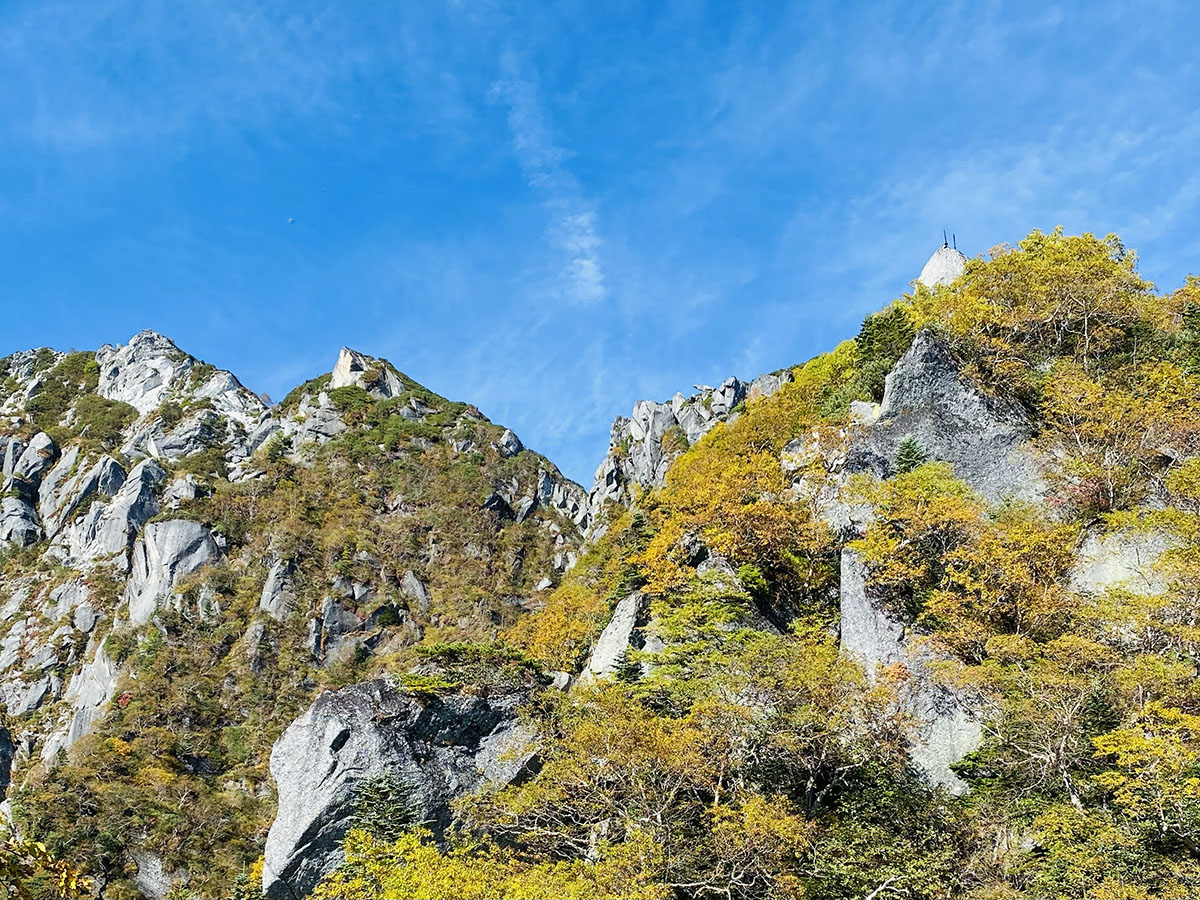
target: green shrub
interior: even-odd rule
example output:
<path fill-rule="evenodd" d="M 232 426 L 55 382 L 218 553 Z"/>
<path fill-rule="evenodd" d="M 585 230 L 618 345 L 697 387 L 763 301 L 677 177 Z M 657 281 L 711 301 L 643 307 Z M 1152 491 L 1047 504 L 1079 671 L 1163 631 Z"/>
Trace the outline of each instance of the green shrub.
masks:
<path fill-rule="evenodd" d="M 894 469 L 897 474 L 904 474 L 910 472 L 930 459 L 928 454 L 914 436 L 910 435 L 902 440 L 897 449 L 893 464 Z"/>
<path fill-rule="evenodd" d="M 504 642 L 496 641 L 485 643 L 464 641 L 425 645 L 415 648 L 418 658 L 456 680 L 468 684 L 503 688 L 527 685 L 541 677 L 541 665 L 520 650 Z"/>
<path fill-rule="evenodd" d="M 124 402 L 106 399 L 94 394 L 86 394 L 76 402 L 72 430 L 76 433 L 82 435 L 88 442 L 106 450 L 112 449 L 120 440 L 123 430 L 139 417 L 136 408 Z"/>
<path fill-rule="evenodd" d="M 398 839 L 404 831 L 415 823 L 420 807 L 412 789 L 396 773 L 386 772 L 360 782 L 355 789 L 355 801 L 354 826 L 365 830 L 378 839 L 392 841 Z"/>
<path fill-rule="evenodd" d="M 364 389 L 356 385 L 349 385 L 331 390 L 328 394 L 331 403 L 338 412 L 344 414 L 359 412 L 374 403 L 374 398 Z"/>
<path fill-rule="evenodd" d="M 167 430 L 173 429 L 182 420 L 184 413 L 182 406 L 178 402 L 169 400 L 163 402 L 155 413 Z"/>
<path fill-rule="evenodd" d="M 445 678 L 439 675 L 426 675 L 414 673 L 403 673 L 398 679 L 400 687 L 407 692 L 425 700 L 431 700 L 442 694 L 456 693 L 463 687 L 462 682 Z"/>
<path fill-rule="evenodd" d="M 70 353 L 48 372 L 39 391 L 26 403 L 25 412 L 38 429 L 45 431 L 59 426 L 74 401 L 83 394 L 93 392 L 98 384 L 99 368 L 95 361 L 93 353 Z"/>
<path fill-rule="evenodd" d="M 182 458 L 174 467 L 176 472 L 180 474 L 193 474 L 206 479 L 225 479 L 227 475 L 227 463 L 224 447 L 214 446 L 191 454 Z"/>

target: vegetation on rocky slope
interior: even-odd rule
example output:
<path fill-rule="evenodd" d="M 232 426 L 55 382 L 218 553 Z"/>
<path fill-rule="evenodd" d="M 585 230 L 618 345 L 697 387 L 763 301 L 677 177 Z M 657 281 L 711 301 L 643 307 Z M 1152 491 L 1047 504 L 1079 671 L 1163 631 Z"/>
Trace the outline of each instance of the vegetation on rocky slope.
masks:
<path fill-rule="evenodd" d="M 549 896 L 623 895 L 669 897 L 1188 897 L 1200 891 L 1200 696 L 1196 693 L 1200 578 L 1200 380 L 1197 376 L 1197 284 L 1161 296 L 1137 275 L 1134 257 L 1117 239 L 1033 233 L 1016 248 L 998 247 L 950 286 L 917 290 L 866 321 L 858 338 L 796 369 L 796 381 L 710 433 L 674 463 L 665 486 L 616 519 L 538 614 L 513 628 L 510 637 L 552 666 L 578 669 L 616 599 L 637 587 L 652 598 L 645 647 L 631 652 L 649 671 L 593 683 L 530 713 L 542 739 L 544 767 L 527 783 L 459 802 L 463 834 L 439 852 L 417 831 L 391 842 L 355 831 L 344 867 L 323 888 L 325 896 Z M 886 373 L 923 328 L 947 341 L 967 376 L 993 397 L 1017 402 L 1035 424 L 1034 447 L 1045 478 L 1044 502 L 988 501 L 919 447 L 908 446 L 888 477 L 837 472 L 852 436 L 851 403 L 879 401 Z M 912 674 L 899 664 L 867 674 L 837 647 L 838 552 L 845 544 L 865 565 L 868 587 L 890 613 L 912 623 L 944 683 L 981 699 L 983 743 L 954 767 L 970 790 L 960 797 L 930 787 L 908 763 L 909 708 L 902 700 Z M 1071 578 L 1080 541 L 1158 535 L 1168 548 L 1150 574 L 1153 589 L 1083 588 Z M 838 530 L 822 512 L 822 487 L 873 510 L 856 531 Z"/>
<path fill-rule="evenodd" d="M 514 679 L 543 686 L 557 670 L 580 675 L 615 606 L 636 592 L 646 605 L 611 677 L 580 677 L 569 691 L 534 690 L 525 717 L 540 746 L 537 772 L 506 787 L 457 800 L 456 826 L 441 840 L 382 801 L 363 811 L 345 844 L 345 862 L 317 889 L 317 897 L 637 897 L 686 898 L 1191 897 L 1200 886 L 1200 281 L 1164 296 L 1144 281 L 1120 240 L 1054 231 L 972 260 L 957 282 L 907 294 L 865 321 L 858 337 L 794 369 L 794 379 L 769 397 L 754 398 L 682 453 L 659 488 L 607 512 L 570 572 L 547 590 L 578 540 L 570 522 L 548 509 L 522 520 L 497 487 L 533 485 L 550 465 L 530 452 L 500 452 L 500 428 L 404 379 L 392 398 L 316 378 L 288 396 L 281 411 L 298 416 L 322 390 L 347 428 L 323 445 L 295 449 L 275 437 L 256 450 L 254 476 L 230 481 L 225 449 L 174 467 L 203 473 L 204 491 L 160 517 L 201 521 L 225 543 L 222 559 L 181 581 L 178 600 L 142 627 L 101 625 L 107 651 L 123 668 L 114 709 L 54 764 L 26 768 L 13 807 L 25 832 L 105 881 L 108 897 L 135 895 L 136 852 L 151 847 L 172 874 L 178 897 L 250 892 L 274 800 L 265 762 L 273 740 L 319 690 L 387 672 L 420 703 L 448 693 L 487 693 Z M 933 335 L 971 389 L 1026 428 L 1039 484 L 980 485 L 911 434 L 898 442 L 890 459 L 858 465 L 887 378 L 921 335 Z M 914 757 L 922 710 L 912 700 L 922 674 L 902 661 L 865 669 L 839 638 L 847 559 L 861 568 L 864 589 L 949 695 L 972 698 L 982 740 L 952 766 L 965 791 L 936 786 Z M 98 403 L 86 354 L 39 359 L 64 387 L 27 412 L 27 428 L 111 450 L 132 413 Z M 1085 548 L 1109 543 L 1159 548 L 1140 563 L 1141 585 L 1089 582 L 1078 573 Z M 8 554 L 5 583 L 70 579 L 34 547 Z M 312 630 L 329 595 L 359 624 L 345 642 Z M 291 613 L 274 617 L 259 607 L 269 569 L 286 572 Z M 120 579 L 98 567 L 87 576 L 113 613 Z M 431 591 L 428 608 L 404 592 L 408 573 Z"/>
<path fill-rule="evenodd" d="M 506 503 L 486 503 L 498 488 L 533 492 L 542 472 L 561 480 L 553 466 L 532 452 L 497 450 L 503 431 L 466 404 L 451 403 L 401 376 L 403 393 L 382 399 L 353 384 L 330 392 L 330 403 L 348 427 L 326 443 L 292 446 L 277 435 L 252 459 L 253 477 L 229 482 L 223 442 L 165 464 L 177 475 L 200 473 L 193 496 L 159 512 L 158 520 L 202 522 L 221 544 L 220 557 L 179 581 L 174 602 L 161 605 L 149 624 L 135 625 L 118 609 L 124 574 L 100 564 L 83 573 L 101 622 L 77 649 L 105 653 L 121 671 L 110 711 L 86 736 L 45 765 L 25 762 L 10 793 L 16 825 L 46 846 L 47 852 L 95 874 L 107 897 L 140 896 L 139 869 L 161 863 L 170 881 L 189 896 L 225 896 L 257 861 L 275 806 L 266 760 L 278 734 L 319 691 L 386 671 L 406 672 L 417 659 L 417 648 L 449 640 L 489 641 L 520 618 L 539 581 L 553 577 L 580 541 L 575 524 L 546 508 L 519 517 Z M 78 424 L 55 429 L 58 441 L 116 453 L 111 435 L 137 418 L 136 409 L 98 397 L 91 354 L 70 354 L 50 369 L 46 384 L 24 407 L 19 434 L 30 434 L 64 420 Z M 43 592 L 80 574 L 44 555 L 45 542 L 7 553 L 2 574 L 5 585 L 37 584 Z M 146 418 L 173 429 L 199 406 L 184 396 L 161 405 Z M 261 608 L 264 581 L 273 564 L 287 573 L 276 613 Z M 91 409 L 129 409 L 101 430 Z M 13 721 L 13 733 L 37 733 L 37 721 Z M 47 700 L 32 717 L 43 720 L 57 705 Z M 203 383 L 210 367 L 188 383 Z"/>

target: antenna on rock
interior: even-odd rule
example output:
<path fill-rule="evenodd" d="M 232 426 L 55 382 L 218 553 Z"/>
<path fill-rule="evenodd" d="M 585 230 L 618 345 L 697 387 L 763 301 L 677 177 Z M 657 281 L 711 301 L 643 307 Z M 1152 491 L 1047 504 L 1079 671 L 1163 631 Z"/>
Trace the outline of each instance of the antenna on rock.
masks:
<path fill-rule="evenodd" d="M 957 250 L 956 243 L 956 235 L 952 235 L 953 249 Z"/>
<path fill-rule="evenodd" d="M 947 239 L 945 229 L 943 229 L 943 247 L 947 247 L 949 246 L 949 242 Z"/>

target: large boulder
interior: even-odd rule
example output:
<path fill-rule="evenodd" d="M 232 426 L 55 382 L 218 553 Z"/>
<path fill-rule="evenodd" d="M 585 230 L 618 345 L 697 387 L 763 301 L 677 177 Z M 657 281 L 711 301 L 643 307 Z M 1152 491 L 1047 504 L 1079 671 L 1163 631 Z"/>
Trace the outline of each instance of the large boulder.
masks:
<path fill-rule="evenodd" d="M 91 465 L 80 461 L 78 445 L 74 445 L 65 452 L 57 465 L 43 478 L 39 491 L 39 511 L 47 536 L 53 538 L 86 502 L 94 496 L 113 496 L 119 491 L 126 479 L 126 472 L 115 459 L 106 455 Z"/>
<path fill-rule="evenodd" d="M 424 615 L 429 613 L 432 605 L 432 596 L 428 588 L 415 574 L 412 570 L 407 570 L 402 578 L 400 586 L 401 593 L 408 599 L 410 608 Z"/>
<path fill-rule="evenodd" d="M 181 505 L 205 496 L 209 493 L 207 487 L 201 484 L 195 475 L 190 473 L 172 481 L 163 493 L 162 498 L 162 504 L 165 508 L 173 510 L 178 509 Z"/>
<path fill-rule="evenodd" d="M 910 757 L 915 767 L 931 785 L 941 787 L 956 795 L 964 794 L 968 787 L 950 767 L 978 747 L 982 740 L 982 701 L 935 679 L 929 664 L 936 660 L 927 649 L 919 646 L 911 627 L 889 612 L 869 591 L 865 567 L 855 552 L 845 548 L 841 558 L 840 640 L 842 650 L 863 665 L 869 679 L 874 680 L 880 667 L 902 665 L 909 673 L 902 700 L 918 725 L 911 739 Z"/>
<path fill-rule="evenodd" d="M 45 610 L 49 617 L 56 622 L 70 620 L 76 623 L 75 628 L 85 632 L 90 631 L 96 621 L 97 613 L 92 601 L 92 594 L 87 584 L 82 579 L 74 578 L 56 586 L 49 593 L 50 602 Z"/>
<path fill-rule="evenodd" d="M 45 519 L 48 513 L 52 513 L 57 505 L 57 501 L 69 479 L 80 474 L 79 469 L 80 446 L 73 444 L 66 448 L 57 461 L 43 477 L 37 495 L 37 500 L 40 516 Z"/>
<path fill-rule="evenodd" d="M 1037 502 L 1047 491 L 1035 457 L 1028 443 L 1035 433 L 1032 421 L 1018 404 L 988 394 L 962 371 L 945 343 L 930 331 L 922 331 L 887 377 L 883 399 L 876 416 L 854 432 L 846 465 L 849 471 L 872 471 L 883 478 L 891 474 L 897 450 L 905 439 L 912 436 L 931 458 L 951 463 L 957 476 L 993 503 L 1009 498 Z"/>
<path fill-rule="evenodd" d="M 290 560 L 274 560 L 268 572 L 260 597 L 259 608 L 278 621 L 283 621 L 295 605 L 296 597 L 291 577 L 294 568 Z"/>
<path fill-rule="evenodd" d="M 158 489 L 167 476 L 163 468 L 154 460 L 144 460 L 133 468 L 109 503 L 93 503 L 86 512 L 62 530 L 55 540 L 50 551 L 55 558 L 79 567 L 95 563 L 112 563 L 121 572 L 128 571 L 128 552 L 137 534 L 145 523 L 159 512 Z"/>
<path fill-rule="evenodd" d="M 247 455 L 253 453 L 265 445 L 275 435 L 281 432 L 283 426 L 279 421 L 267 414 L 254 428 L 250 430 L 245 442 L 244 451 Z"/>
<path fill-rule="evenodd" d="M 125 594 L 131 623 L 135 625 L 145 624 L 153 616 L 159 602 L 172 596 L 180 579 L 220 559 L 221 552 L 208 529 L 200 523 L 188 520 L 169 520 L 148 525 L 134 547 L 131 571 Z"/>
<path fill-rule="evenodd" d="M 287 423 L 290 430 L 294 430 L 295 434 L 293 441 L 294 445 L 298 447 L 306 443 L 324 444 L 339 434 L 347 430 L 347 426 L 338 414 L 336 410 L 330 407 L 319 406 L 310 411 L 297 427 L 293 427 L 291 422 Z"/>
<path fill-rule="evenodd" d="M 581 676 L 581 683 L 587 683 L 614 674 L 619 659 L 626 650 L 639 646 L 638 633 L 640 627 L 644 626 L 649 607 L 641 591 L 634 591 L 619 601 L 608 624 L 598 638 Z"/>
<path fill-rule="evenodd" d="M 408 695 L 384 680 L 376 680 L 325 693 L 283 733 L 272 750 L 269 767 L 278 787 L 278 812 L 266 841 L 263 875 L 265 895 L 273 900 L 290 900 L 306 896 L 342 859 L 341 845 L 356 812 L 359 785 L 385 773 L 400 779 L 410 792 L 414 818 L 441 832 L 451 821 L 450 801 L 484 787 L 508 785 L 528 770 L 533 755 L 531 733 L 518 722 L 517 709 L 523 693 L 495 697 L 457 696 L 425 700 Z"/>
<path fill-rule="evenodd" d="M 39 708 L 52 690 L 52 680 L 50 676 L 35 677 L 29 682 L 22 682 L 20 690 L 14 691 L 6 696 L 6 705 L 9 716 L 15 718 L 22 716 Z"/>
<path fill-rule="evenodd" d="M 508 458 L 515 456 L 523 450 L 524 446 L 515 433 L 510 429 L 506 429 L 495 444 L 496 449 L 503 457 Z"/>
<path fill-rule="evenodd" d="M 28 502 L 17 497 L 4 497 L 0 502 L 0 545 L 10 545 L 18 547 L 27 547 L 35 543 L 41 538 L 42 532 L 35 510 Z"/>
<path fill-rule="evenodd" d="M 186 872 L 171 873 L 167 871 L 162 859 L 158 854 L 140 847 L 129 847 L 128 852 L 137 868 L 131 879 L 137 889 L 146 900 L 166 900 L 177 877 L 186 876 Z"/>
<path fill-rule="evenodd" d="M 354 635 L 364 627 L 364 620 L 351 611 L 345 608 L 332 597 L 326 596 L 323 600 L 321 613 L 309 621 L 309 649 L 313 659 L 325 665 L 331 665 L 352 656 L 355 650 L 362 642 Z"/>
<path fill-rule="evenodd" d="M 11 471 L 6 475 L 3 485 L 4 492 L 16 493 L 29 500 L 35 499 L 42 477 L 53 465 L 58 457 L 58 448 L 53 439 L 43 432 L 38 434 L 32 439 L 12 465 Z"/>
<path fill-rule="evenodd" d="M 222 435 L 220 418 L 213 410 L 204 409 L 184 419 L 169 432 L 161 435 L 152 435 L 147 442 L 146 448 L 153 457 L 176 461 L 186 456 L 202 451 L 219 443 Z"/>

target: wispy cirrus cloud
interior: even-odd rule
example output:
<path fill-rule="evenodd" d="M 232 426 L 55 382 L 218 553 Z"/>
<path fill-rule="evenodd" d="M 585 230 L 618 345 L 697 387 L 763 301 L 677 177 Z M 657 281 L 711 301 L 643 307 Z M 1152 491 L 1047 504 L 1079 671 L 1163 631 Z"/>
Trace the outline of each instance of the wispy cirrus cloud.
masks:
<path fill-rule="evenodd" d="M 405 125 L 443 132 L 457 128 L 470 116 L 469 103 L 445 61 L 453 56 L 453 31 L 433 7 L 351 7 L 326 0 L 293 3 L 282 0 L 207 0 L 186 5 L 153 0 L 132 4 L 118 0 L 19 2 L 0 8 L 0 77 L 11 87 L 0 99 L 0 139 L 65 154 L 157 148 L 172 140 L 186 151 L 189 141 L 212 142 L 250 132 L 271 135 L 293 124 L 319 122 L 326 135 L 336 138 L 360 128 L 364 107 L 385 118 L 391 108 L 402 109 Z M 383 32 L 395 35 L 391 41 L 378 40 Z"/>
<path fill-rule="evenodd" d="M 493 85 L 492 93 L 508 107 L 507 120 L 514 151 L 528 183 L 540 196 L 551 221 L 547 232 L 551 244 L 564 253 L 567 260 L 559 278 L 559 294 L 574 303 L 588 305 L 604 300 L 609 295 L 601 259 L 603 242 L 597 226 L 598 213 L 594 203 L 588 200 L 579 181 L 566 165 L 571 153 L 556 142 L 552 128 L 540 101 L 536 83 L 522 73 L 518 56 L 507 50 L 501 60 L 502 78 Z"/>

